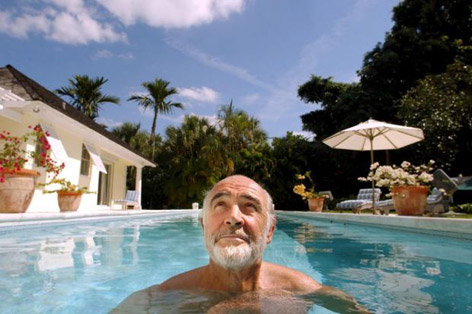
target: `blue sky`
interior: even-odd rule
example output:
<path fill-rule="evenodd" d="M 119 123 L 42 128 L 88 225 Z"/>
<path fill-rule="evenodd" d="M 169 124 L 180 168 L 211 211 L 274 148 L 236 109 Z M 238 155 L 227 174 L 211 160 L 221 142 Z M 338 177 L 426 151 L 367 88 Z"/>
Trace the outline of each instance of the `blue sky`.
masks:
<path fill-rule="evenodd" d="M 302 132 L 301 115 L 315 109 L 316 105 L 302 103 L 297 96 L 297 87 L 309 79 L 311 74 L 332 78 L 337 81 L 349 82 L 358 81 L 356 72 L 361 66 L 363 56 L 385 37 L 392 26 L 392 9 L 401 0 L 134 0 L 1 0 L 0 5 L 0 66 L 12 65 L 50 90 L 67 85 L 68 79 L 77 74 L 106 77 L 109 81 L 104 85 L 103 92 L 121 98 L 121 105 L 105 104 L 97 121 L 113 127 L 125 122 L 141 122 L 142 129 L 150 131 L 152 111 L 143 112 L 136 103 L 126 101 L 131 94 L 142 92 L 141 83 L 158 77 L 170 81 L 172 86 L 178 88 L 180 94 L 172 100 L 184 103 L 185 110 L 157 118 L 157 132 L 163 134 L 167 125 L 179 126 L 185 114 L 192 114 L 207 117 L 214 122 L 219 106 L 230 102 L 259 119 L 263 128 L 270 137 L 284 136 L 287 131 Z"/>

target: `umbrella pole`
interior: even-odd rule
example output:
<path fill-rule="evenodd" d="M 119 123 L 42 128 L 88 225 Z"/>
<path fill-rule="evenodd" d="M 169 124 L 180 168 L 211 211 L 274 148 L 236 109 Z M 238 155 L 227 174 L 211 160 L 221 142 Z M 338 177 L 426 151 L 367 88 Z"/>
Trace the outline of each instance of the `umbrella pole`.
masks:
<path fill-rule="evenodd" d="M 372 187 L 372 208 L 374 216 L 376 214 L 375 207 L 375 184 L 374 180 L 371 181 Z M 373 140 L 374 139 L 370 138 L 371 149 L 370 153 L 371 157 L 371 166 L 374 162 L 373 145 Z"/>

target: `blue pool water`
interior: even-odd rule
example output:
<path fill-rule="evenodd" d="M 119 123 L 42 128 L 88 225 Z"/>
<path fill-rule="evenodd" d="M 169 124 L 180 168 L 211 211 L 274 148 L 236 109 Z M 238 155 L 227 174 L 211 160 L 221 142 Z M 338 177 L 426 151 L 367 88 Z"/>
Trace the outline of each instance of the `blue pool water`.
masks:
<path fill-rule="evenodd" d="M 107 313 L 134 291 L 156 284 L 176 274 L 207 263 L 208 257 L 202 243 L 202 235 L 197 217 L 169 218 L 156 218 L 27 229 L 0 234 L 0 313 Z M 301 270 L 321 282 L 341 289 L 349 293 L 372 311 L 378 313 L 463 313 L 472 312 L 471 282 L 472 278 L 472 241 L 369 227 L 285 217 L 281 213 L 273 243 L 268 246 L 264 259 Z"/>

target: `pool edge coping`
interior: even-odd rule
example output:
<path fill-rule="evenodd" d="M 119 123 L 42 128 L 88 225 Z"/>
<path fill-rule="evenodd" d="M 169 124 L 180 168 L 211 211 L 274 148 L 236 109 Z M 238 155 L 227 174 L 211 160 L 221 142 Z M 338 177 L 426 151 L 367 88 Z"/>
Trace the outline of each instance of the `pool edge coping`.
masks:
<path fill-rule="evenodd" d="M 321 213 L 293 211 L 277 211 L 281 216 L 294 217 L 299 217 L 323 220 L 327 221 L 365 225 L 376 227 L 394 229 L 399 229 L 418 233 L 435 234 L 440 234 L 445 236 L 472 240 L 472 220 L 457 219 L 451 218 L 427 217 L 405 216 L 393 216 L 373 215 L 333 213 Z"/>
<path fill-rule="evenodd" d="M 43 227 L 64 225 L 85 223 L 89 222 L 91 223 L 123 220 L 130 219 L 138 219 L 155 218 L 159 217 L 166 218 L 185 216 L 192 216 L 196 215 L 201 211 L 186 209 L 182 210 L 164 210 L 126 211 L 120 212 L 116 211 L 90 212 L 56 213 L 41 213 L 21 214 L 18 216 L 9 217 L 5 219 L 5 217 L 0 217 L 0 231 L 13 231 L 32 228 L 39 228 Z"/>

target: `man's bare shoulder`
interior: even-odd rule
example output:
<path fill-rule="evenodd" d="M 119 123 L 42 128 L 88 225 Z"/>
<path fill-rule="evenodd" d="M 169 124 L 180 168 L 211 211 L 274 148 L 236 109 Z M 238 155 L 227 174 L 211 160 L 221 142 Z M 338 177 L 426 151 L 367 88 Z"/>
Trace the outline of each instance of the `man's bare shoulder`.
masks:
<path fill-rule="evenodd" d="M 177 275 L 167 280 L 160 284 L 152 287 L 160 291 L 177 290 L 183 290 L 196 289 L 201 288 L 200 286 L 203 272 L 206 266 L 202 266 L 204 267 L 196 268 L 191 270 Z"/>
<path fill-rule="evenodd" d="M 264 262 L 263 265 L 263 270 L 264 282 L 266 282 L 269 288 L 277 288 L 289 290 L 293 291 L 308 292 L 313 292 L 323 287 L 322 285 L 312 278 L 301 272 L 291 268 L 286 267 L 281 265 Z"/>

